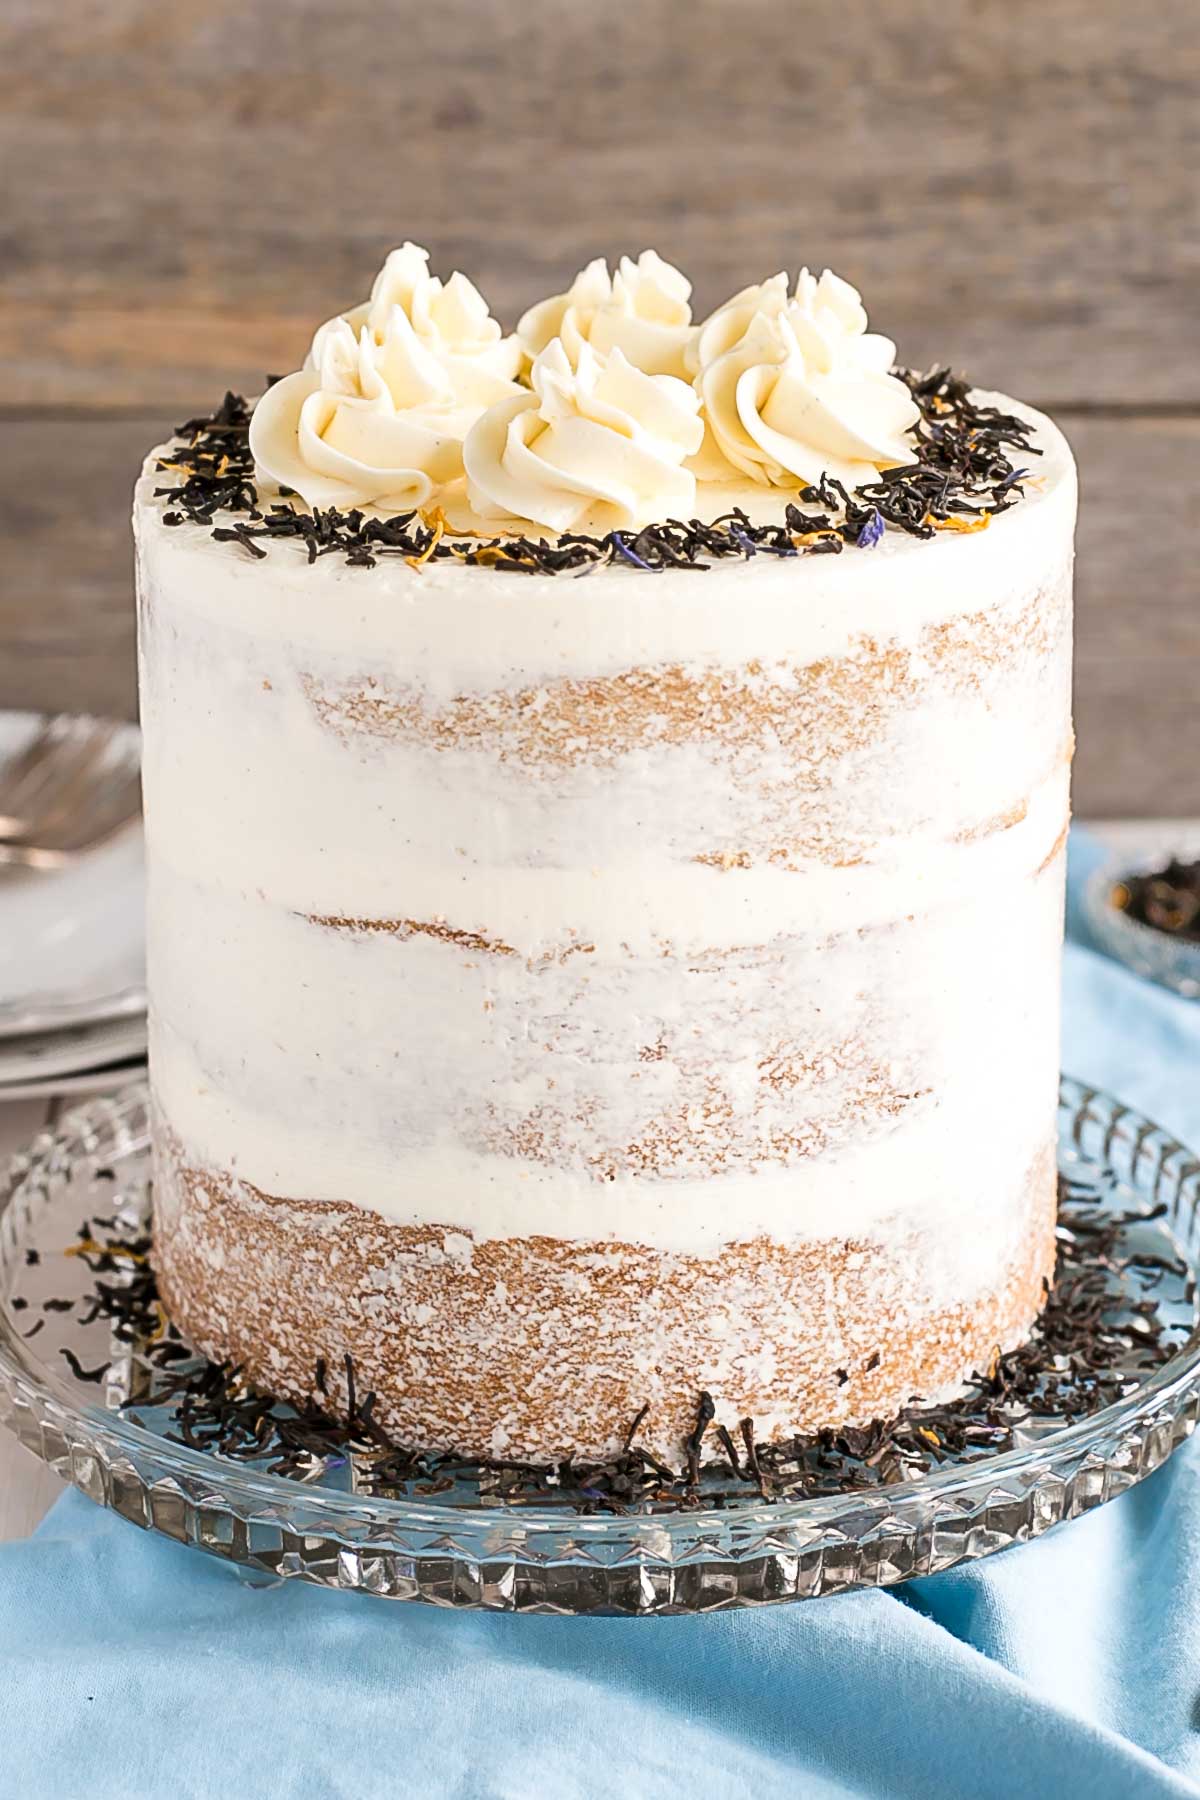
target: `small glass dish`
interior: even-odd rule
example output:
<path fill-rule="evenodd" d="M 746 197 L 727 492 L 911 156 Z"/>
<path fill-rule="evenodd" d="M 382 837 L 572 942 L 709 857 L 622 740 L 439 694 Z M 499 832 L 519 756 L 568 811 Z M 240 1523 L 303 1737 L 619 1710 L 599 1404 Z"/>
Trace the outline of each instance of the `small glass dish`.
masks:
<path fill-rule="evenodd" d="M 1132 878 L 1158 872 L 1169 862 L 1171 853 L 1162 849 L 1131 862 L 1113 860 L 1090 876 L 1084 890 L 1084 912 L 1088 927 L 1103 950 L 1133 971 L 1191 1000 L 1200 999 L 1200 944 L 1145 923 L 1130 916 L 1114 899 L 1115 891 Z"/>
<path fill-rule="evenodd" d="M 1117 1222 L 1116 1267 L 1142 1267 L 1172 1341 L 1166 1361 L 1133 1374 L 1112 1363 L 1119 1397 L 1087 1417 L 1023 1414 L 1008 1450 L 954 1454 L 916 1478 L 811 1497 L 768 1499 L 752 1488 L 731 1504 L 597 1515 L 569 1505 L 503 1505 L 459 1482 L 444 1493 L 412 1482 L 387 1497 L 362 1491 L 354 1456 L 300 1480 L 182 1443 L 174 1410 L 156 1395 L 146 1342 L 117 1338 L 94 1305 L 78 1305 L 96 1291 L 79 1246 L 100 1213 L 137 1235 L 149 1229 L 148 1095 L 142 1085 L 85 1105 L 39 1135 L 0 1184 L 0 1420 L 68 1482 L 134 1524 L 238 1565 L 253 1581 L 295 1579 L 326 1587 L 452 1608 L 575 1614 L 662 1615 L 751 1607 L 906 1581 L 1024 1542 L 1119 1495 L 1161 1465 L 1193 1431 L 1200 1413 L 1200 1332 L 1196 1328 L 1200 1268 L 1200 1160 L 1135 1110 L 1066 1078 L 1058 1110 L 1058 1168 L 1096 1220 Z M 1005 1129 L 1004 1095 L 996 1092 L 995 1131 Z"/>

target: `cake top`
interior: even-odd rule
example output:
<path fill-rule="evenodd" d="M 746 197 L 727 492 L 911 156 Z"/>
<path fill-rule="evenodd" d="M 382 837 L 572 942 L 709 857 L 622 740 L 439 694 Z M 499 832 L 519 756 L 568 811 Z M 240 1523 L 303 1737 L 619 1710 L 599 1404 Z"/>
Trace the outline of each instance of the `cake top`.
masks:
<path fill-rule="evenodd" d="M 192 521 L 260 556 L 268 539 L 300 539 L 312 558 L 334 551 L 367 566 L 386 553 L 553 574 L 621 561 L 644 569 L 696 566 L 727 556 L 822 554 L 875 546 L 889 529 L 918 538 L 981 528 L 1021 499 L 1030 457 L 1040 454 L 1029 420 L 985 401 L 943 368 L 922 376 L 897 368 L 892 341 L 870 331 L 859 293 L 833 273 L 780 275 L 742 289 L 702 322 L 692 322 L 689 281 L 650 250 L 611 273 L 600 259 L 580 271 L 567 291 L 533 305 L 507 336 L 467 277 L 430 275 L 428 253 L 409 242 L 388 256 L 367 300 L 318 328 L 303 368 L 272 383 L 252 409 L 232 394 L 210 418 L 188 421 L 157 467 L 175 472 L 166 522 Z"/>

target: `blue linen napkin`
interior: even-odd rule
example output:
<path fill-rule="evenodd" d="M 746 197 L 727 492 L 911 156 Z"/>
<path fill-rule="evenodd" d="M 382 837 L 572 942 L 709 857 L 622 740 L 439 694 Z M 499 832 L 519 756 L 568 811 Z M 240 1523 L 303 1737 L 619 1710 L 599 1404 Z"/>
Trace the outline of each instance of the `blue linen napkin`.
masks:
<path fill-rule="evenodd" d="M 1023 1548 L 889 1592 L 869 1592 L 752 1613 L 640 1621 L 451 1614 L 302 1587 L 250 1588 L 227 1566 L 141 1532 L 69 1493 L 30 1540 L 0 1548 L 0 1797 L 173 1796 L 371 1800 L 387 1795 L 654 1799 L 678 1795 L 937 1797 L 1108 1797 L 1200 1795 L 1200 1443 L 1116 1502 Z M 1200 1143 L 1200 1010 L 1100 959 L 1088 945 L 1072 904 L 1066 976 L 1065 1067 L 1139 1106 L 1190 1143 Z M 1072 896 L 1097 851 L 1079 836 L 1072 842 Z"/>

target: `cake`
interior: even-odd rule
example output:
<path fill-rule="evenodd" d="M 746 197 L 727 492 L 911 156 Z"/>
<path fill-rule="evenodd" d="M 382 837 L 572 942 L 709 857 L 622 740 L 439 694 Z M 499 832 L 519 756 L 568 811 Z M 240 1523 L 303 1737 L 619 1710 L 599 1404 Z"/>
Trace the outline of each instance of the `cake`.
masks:
<path fill-rule="evenodd" d="M 891 1415 L 914 1395 L 944 1396 L 1029 1332 L 1053 1268 L 1059 962 L 1070 755 L 1069 676 L 1074 467 L 1063 437 L 1040 413 L 937 371 L 909 375 L 838 277 L 772 277 L 694 323 L 687 281 L 653 254 L 589 268 L 505 335 L 468 279 L 431 277 L 425 253 L 408 244 L 388 258 L 369 300 L 318 330 L 307 363 L 248 407 L 233 396 L 148 457 L 135 497 L 148 877 L 155 1265 L 168 1314 L 192 1343 L 279 1395 L 345 1406 L 349 1376 L 395 1442 L 470 1456 L 541 1461 L 609 1455 L 638 1421 L 639 1443 L 677 1464 L 700 1416 L 770 1438 Z"/>

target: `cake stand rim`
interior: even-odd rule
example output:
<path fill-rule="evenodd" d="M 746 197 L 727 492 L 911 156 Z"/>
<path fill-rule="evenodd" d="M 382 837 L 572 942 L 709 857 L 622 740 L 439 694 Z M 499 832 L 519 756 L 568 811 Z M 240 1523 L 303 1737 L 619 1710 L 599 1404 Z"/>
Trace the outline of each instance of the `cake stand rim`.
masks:
<path fill-rule="evenodd" d="M 439 1533 L 499 1534 L 498 1555 L 547 1566 L 572 1561 L 554 1542 L 571 1539 L 641 1548 L 651 1560 L 662 1559 L 664 1539 L 740 1538 L 801 1531 L 837 1533 L 837 1520 L 855 1510 L 884 1524 L 914 1501 L 945 1512 L 968 1490 L 1000 1488 L 1016 1474 L 1071 1483 L 1104 1445 L 1096 1471 L 1112 1468 L 1117 1446 L 1140 1424 L 1148 1432 L 1170 1425 L 1173 1440 L 1158 1459 L 1125 1471 L 1124 1486 L 1134 1485 L 1176 1449 L 1197 1421 L 1182 1417 L 1189 1397 L 1200 1394 L 1200 1327 L 1179 1344 L 1170 1359 L 1119 1400 L 1030 1444 L 933 1470 L 901 1484 L 844 1494 L 753 1501 L 733 1509 L 707 1507 L 638 1515 L 578 1515 L 564 1508 L 486 1506 L 466 1508 L 344 1493 L 313 1483 L 238 1468 L 226 1459 L 171 1442 L 119 1413 L 79 1401 L 62 1378 L 39 1363 L 6 1315 L 0 1322 L 0 1389 L 7 1384 L 13 1404 L 46 1409 L 59 1429 L 75 1425 L 88 1440 L 107 1439 L 117 1450 L 173 1464 L 172 1471 L 237 1499 L 245 1508 L 313 1510 L 329 1520 L 333 1542 L 336 1520 L 347 1526 Z M 1063 1075 L 1056 1117 L 1067 1115 L 1077 1151 L 1084 1157 L 1083 1134 L 1089 1124 L 1102 1130 L 1105 1155 L 1120 1141 L 1130 1148 L 1133 1185 L 1140 1160 L 1152 1145 L 1159 1185 L 1164 1164 L 1183 1159 L 1172 1180 L 1194 1186 L 1193 1211 L 1200 1202 L 1200 1160 L 1174 1136 L 1103 1090 Z M 70 1110 L 13 1158 L 0 1190 L 0 1213 L 72 1138 L 103 1151 L 103 1128 L 147 1108 L 148 1089 L 143 1081 Z M 118 1155 L 144 1154 L 149 1138 L 144 1130 L 123 1144 Z M 1008 1541 L 966 1551 L 952 1560 L 964 1562 L 1008 1547 Z M 1008 1540 L 1016 1543 L 1075 1514 L 1068 1511 Z M 859 1579 L 844 1586 L 891 1585 L 888 1579 Z M 43 1444 L 30 1440 L 29 1447 L 53 1464 Z M 1200 1246 L 1186 1260 L 1200 1272 Z M 75 1481 L 73 1453 L 67 1479 Z M 1066 1470 L 1043 1466 L 1051 1459 Z"/>

